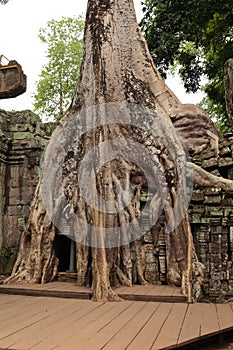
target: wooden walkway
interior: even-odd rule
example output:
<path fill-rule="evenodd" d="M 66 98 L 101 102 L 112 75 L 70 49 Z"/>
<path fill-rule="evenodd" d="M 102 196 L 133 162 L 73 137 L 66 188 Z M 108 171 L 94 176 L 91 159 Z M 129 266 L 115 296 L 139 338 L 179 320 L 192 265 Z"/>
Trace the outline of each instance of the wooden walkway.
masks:
<path fill-rule="evenodd" d="M 54 283 L 43 284 L 45 285 L 33 284 L 18 284 L 0 285 L 0 294 L 7 294 L 22 295 L 35 296 L 58 297 L 66 298 L 83 299 L 91 299 L 92 295 L 90 288 L 78 287 L 75 283 L 59 282 L 52 282 Z M 152 285 L 144 286 L 136 285 L 130 288 L 128 287 L 120 287 L 116 288 L 116 291 L 122 299 L 127 300 L 142 301 L 165 302 L 186 302 L 186 297 L 180 294 L 180 288 L 177 288 L 165 285 L 163 286 L 156 286 Z"/>
<path fill-rule="evenodd" d="M 233 304 L 187 304 L 184 297 L 180 295 L 180 289 L 167 286 L 135 286 L 131 288 L 119 287 L 116 291 L 125 300 L 118 303 L 95 303 L 89 300 L 91 296 L 91 289 L 78 287 L 73 283 L 55 282 L 44 285 L 18 284 L 0 285 L 0 349 L 29 350 L 50 350 L 54 349 L 67 350 L 126 350 L 149 350 L 178 348 L 228 331 L 233 330 Z"/>
<path fill-rule="evenodd" d="M 0 297 L 0 349 L 29 350 L 124 350 L 152 350 L 180 348 L 191 343 L 199 342 L 205 338 L 220 334 L 227 331 L 233 330 L 233 304 L 195 304 L 125 300 L 117 303 L 96 303 L 89 300 L 70 298 L 60 298 L 48 297 L 6 294 L 2 293 Z M 56 283 L 47 285 L 48 290 L 55 290 L 59 287 Z M 59 286 L 70 290 L 76 287 L 68 283 Z M 33 290 L 34 285 L 26 286 L 28 290 Z M 143 295 L 143 291 L 138 287 L 137 293 Z M 44 286 L 38 286 L 37 290 L 41 288 L 42 292 Z M 142 287 L 151 292 L 149 287 Z M 0 286 L 1 291 L 7 287 Z M 198 344 L 193 347 L 198 350 Z M 122 293 L 125 292 L 122 286 Z M 20 286 L 25 288 L 25 284 Z M 176 294 L 176 290 L 172 292 Z"/>

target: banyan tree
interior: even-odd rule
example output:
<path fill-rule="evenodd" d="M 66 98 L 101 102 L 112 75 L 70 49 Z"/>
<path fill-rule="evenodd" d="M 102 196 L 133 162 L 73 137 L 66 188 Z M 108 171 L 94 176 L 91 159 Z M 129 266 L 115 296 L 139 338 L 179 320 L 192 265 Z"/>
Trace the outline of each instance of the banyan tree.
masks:
<path fill-rule="evenodd" d="M 150 224 L 155 250 L 161 225 L 165 228 L 167 263 L 167 280 L 169 284 L 180 285 L 189 302 L 199 296 L 203 279 L 204 267 L 198 260 L 193 242 L 188 215 L 188 207 L 193 185 L 219 187 L 229 191 L 233 190 L 233 182 L 208 173 L 192 163 L 190 157 L 206 149 L 213 149 L 217 156 L 219 135 L 213 124 L 201 109 L 192 105 L 183 105 L 161 78 L 154 64 L 146 43 L 137 24 L 133 0 L 88 0 L 84 39 L 84 51 L 79 84 L 70 108 L 53 133 L 45 153 L 41 175 L 30 210 L 30 215 L 21 240 L 18 257 L 11 275 L 5 282 L 46 283 L 53 280 L 57 274 L 58 264 L 54 246 L 56 234 L 66 234 L 74 240 L 76 246 L 77 278 L 78 285 L 91 285 L 93 290 L 93 300 L 120 300 L 112 287 L 119 284 L 132 286 L 132 244 L 135 253 L 137 279 L 139 283 L 146 284 L 144 273 L 145 264 L 141 242 L 140 216 L 145 209 L 149 212 Z M 142 195 L 150 198 L 143 207 L 140 203 Z"/>

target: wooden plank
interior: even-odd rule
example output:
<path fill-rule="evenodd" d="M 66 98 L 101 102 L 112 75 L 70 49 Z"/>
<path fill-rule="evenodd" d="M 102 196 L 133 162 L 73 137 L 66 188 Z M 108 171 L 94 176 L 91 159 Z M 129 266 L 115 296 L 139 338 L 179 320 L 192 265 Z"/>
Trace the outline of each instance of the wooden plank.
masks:
<path fill-rule="evenodd" d="M 77 301 L 77 304 L 85 306 L 76 312 L 72 312 L 64 319 L 57 319 L 57 322 L 53 323 L 50 323 L 50 325 L 42 330 L 40 328 L 36 337 L 31 337 L 29 332 L 27 338 L 29 338 L 30 344 L 28 348 L 33 348 L 39 344 L 43 343 L 44 349 L 50 349 L 56 345 L 57 339 L 59 340 L 59 336 L 66 338 L 73 334 L 74 330 L 72 327 L 75 323 L 76 326 L 77 321 L 81 319 L 87 315 L 91 313 L 96 314 L 95 311 L 101 308 L 101 303 L 96 304 L 90 301 L 83 301 L 79 300 L 81 301 Z M 30 324 L 29 326 L 18 330 L 19 336 L 24 329 L 29 330 L 33 325 Z M 0 340 L 0 347 L 6 343 Z M 49 311 L 47 319 L 50 320 L 51 315 Z M 43 320 L 37 323 L 40 326 Z M 47 342 L 48 337 L 50 337 L 50 341 Z M 54 299 L 58 302 L 60 299 Z M 68 300 L 66 301 L 69 303 L 72 301 Z M 12 338 L 8 337 L 7 341 Z M 48 298 L 48 302 L 52 299 Z M 75 333 L 79 330 L 75 329 Z"/>
<path fill-rule="evenodd" d="M 159 295 L 163 294 L 160 292 L 163 290 L 163 286 L 149 284 L 148 286 L 145 286 L 146 295 Z"/>
<path fill-rule="evenodd" d="M 17 304 L 22 304 L 22 302 L 27 301 L 29 297 L 25 296 L 26 297 L 11 295 L 7 295 L 3 294 L 2 297 L 3 297 L 0 301 L 0 318 L 4 310 L 7 309 L 8 311 L 15 307 L 16 307 Z"/>
<path fill-rule="evenodd" d="M 25 295 L 25 297 L 13 295 L 8 296 L 5 294 L 0 294 L 0 303 L 3 304 L 10 304 L 15 301 L 18 300 L 22 300 L 20 299 L 25 298 L 25 299 L 27 298 Z"/>
<path fill-rule="evenodd" d="M 22 311 L 22 308 L 19 308 L 18 313 L 15 309 L 15 317 L 12 317 L 2 322 L 0 329 L 0 345 L 2 339 L 9 336 L 9 335 L 19 331 L 19 330 L 29 326 L 34 323 L 38 322 L 42 319 L 48 317 L 48 312 L 56 312 L 57 304 L 57 299 L 46 300 L 42 300 L 44 301 L 38 299 L 34 299 L 34 303 L 29 305 L 28 308 L 25 304 L 25 308 Z"/>
<path fill-rule="evenodd" d="M 44 289 L 45 284 L 43 285 L 39 284 L 23 283 L 13 283 L 11 284 L 6 284 L 0 285 L 0 291 L 4 289 L 13 289 L 17 288 L 26 289 L 42 289 L 40 288 Z"/>
<path fill-rule="evenodd" d="M 173 296 L 173 294 L 177 295 L 176 294 L 180 295 L 180 288 L 173 287 L 166 285 L 162 285 L 160 286 L 156 286 L 156 288 L 154 288 L 154 293 L 155 291 L 156 295 L 167 296 Z M 178 289 L 178 293 L 177 291 Z M 153 294 L 153 291 L 152 292 Z"/>
<path fill-rule="evenodd" d="M 155 340 L 160 332 L 163 325 L 169 314 L 172 307 L 172 304 L 167 303 L 165 304 L 160 304 L 159 307 L 155 308 L 155 309 L 152 315 L 144 325 L 140 331 L 136 334 L 134 338 L 131 342 L 126 348 L 128 350 L 148 350 L 152 347 Z M 155 304 L 151 304 L 153 308 L 153 306 Z"/>
<path fill-rule="evenodd" d="M 100 319 L 88 324 L 88 325 L 72 337 L 65 342 L 55 347 L 56 350 L 61 349 L 70 349 L 76 350 L 78 343 L 81 350 L 85 350 L 87 349 L 98 350 L 106 343 L 107 339 L 117 332 L 118 328 L 122 326 L 132 315 L 134 316 L 144 305 L 140 303 L 120 302 L 122 303 L 114 303 L 114 307 L 107 313 L 103 315 Z"/>
<path fill-rule="evenodd" d="M 203 304 L 205 303 L 201 304 L 202 308 L 203 316 L 201 327 L 201 336 L 204 336 L 216 333 L 219 331 L 219 326 L 217 314 L 216 309 L 216 305 L 214 304 Z"/>
<path fill-rule="evenodd" d="M 54 327 L 53 331 L 46 339 L 42 339 L 40 343 L 33 347 L 33 350 L 45 350 L 54 349 L 60 344 L 63 346 L 62 349 L 69 349 L 62 345 L 69 341 L 75 335 L 83 334 L 81 333 L 89 329 L 89 334 L 91 334 L 92 327 L 97 324 L 101 326 L 104 323 L 108 322 L 112 318 L 111 314 L 117 315 L 125 307 L 124 302 L 118 303 L 117 302 L 118 306 L 114 314 L 112 311 L 115 303 L 95 303 L 90 301 L 90 306 L 92 304 L 93 310 L 85 314 L 81 317 L 77 317 L 63 327 L 62 332 L 57 332 L 56 329 L 57 326 Z M 131 304 L 130 301 L 126 303 Z M 95 306 L 99 304 L 98 308 Z M 77 349 L 77 342 L 76 344 L 75 344 Z"/>
<path fill-rule="evenodd" d="M 55 290 L 65 290 L 73 292 L 75 291 L 84 292 L 91 292 L 91 288 L 89 287 L 78 286 L 76 283 L 72 283 L 64 282 L 60 287 L 60 283 L 62 282 L 56 282 L 56 285 L 54 287 Z"/>
<path fill-rule="evenodd" d="M 55 313 L 50 313 L 48 318 L 42 320 L 38 323 L 29 326 L 10 336 L 10 339 L 5 339 L 2 344 L 7 347 L 13 347 L 17 349 L 27 349 L 31 347 L 39 342 L 44 338 L 48 337 L 56 328 L 56 332 L 62 331 L 67 319 L 69 319 L 74 313 L 77 318 L 77 313 L 80 313 L 80 310 L 87 307 L 87 302 L 80 303 L 75 300 L 66 300 L 61 304 L 60 302 L 58 305 Z"/>
<path fill-rule="evenodd" d="M 135 294 L 136 291 L 141 289 L 143 287 L 140 285 L 134 285 L 131 287 L 124 287 L 126 286 L 117 287 L 115 290 L 117 294 L 121 293 L 130 294 Z"/>
<path fill-rule="evenodd" d="M 201 334 L 201 325 L 203 322 L 203 309 L 202 304 L 189 304 L 187 310 L 181 330 L 178 341 L 178 345 L 185 344 L 191 340 L 193 341 L 199 339 Z"/>
<path fill-rule="evenodd" d="M 14 320 L 17 315 L 17 318 L 22 318 L 24 317 L 24 313 L 28 311 L 26 310 L 32 311 L 32 309 L 34 305 L 38 305 L 41 306 L 41 300 L 40 298 L 34 299 L 27 297 L 27 299 L 23 301 L 21 300 L 20 300 L 9 306 L 9 308 L 5 309 L 0 315 L 1 329 L 3 329 L 3 326 L 9 322 L 12 322 L 12 318 L 14 322 Z"/>
<path fill-rule="evenodd" d="M 91 299 L 92 293 L 90 288 L 82 287 L 78 287 L 75 283 L 61 282 L 53 282 L 46 284 L 42 285 L 34 284 L 18 284 L 6 285 L 0 286 L 0 294 L 17 295 L 32 296 L 55 297 L 63 298 L 86 299 Z M 179 289 L 168 286 L 161 286 L 151 285 L 145 286 L 137 285 L 132 287 L 122 287 L 116 288 L 116 291 L 122 299 L 127 300 L 161 302 L 185 302 L 187 299 L 178 292 Z"/>
<path fill-rule="evenodd" d="M 157 295 L 137 294 L 131 295 L 133 294 L 123 294 L 119 293 L 119 296 L 124 300 L 139 301 L 150 302 L 154 302 L 173 303 L 183 303 L 187 300 L 186 299 L 185 297 L 181 295 L 177 296 L 167 296 Z"/>
<path fill-rule="evenodd" d="M 138 295 L 138 294 L 141 295 L 145 294 L 145 293 L 147 286 L 139 285 L 132 287 L 128 289 L 128 294 L 135 295 L 135 294 Z"/>
<path fill-rule="evenodd" d="M 219 329 L 222 330 L 233 329 L 233 312 L 231 308 L 230 304 L 217 304 L 216 306 L 218 318 L 219 325 Z"/>
<path fill-rule="evenodd" d="M 127 324 L 119 330 L 116 334 L 112 334 L 112 336 L 103 347 L 104 350 L 113 350 L 126 349 L 127 346 L 131 343 L 135 336 L 135 334 L 139 333 L 139 332 L 144 325 L 150 318 L 154 312 L 155 308 L 154 310 L 155 305 L 151 306 L 151 303 L 146 303 L 144 307 L 140 310 L 134 318 L 129 320 Z M 157 303 L 157 307 L 161 304 Z"/>
<path fill-rule="evenodd" d="M 144 301 L 149 302 L 147 301 L 156 302 L 169 302 L 167 303 L 176 302 L 182 302 L 182 303 L 186 301 L 186 297 L 182 295 L 181 296 L 180 289 L 178 288 L 174 288 L 170 286 L 165 286 L 150 285 L 146 286 L 141 286 L 138 288 L 128 288 L 128 290 L 122 289 L 117 290 L 118 293 L 121 298 L 125 300 Z"/>
<path fill-rule="evenodd" d="M 182 295 L 183 296 L 181 293 L 181 288 L 179 287 L 171 287 L 171 296 L 178 296 Z M 187 299 L 187 298 L 185 295 L 184 297 Z"/>
<path fill-rule="evenodd" d="M 173 304 L 168 317 L 165 321 L 162 328 L 155 341 L 151 349 L 152 350 L 162 349 L 168 347 L 173 346 L 177 344 L 180 332 L 181 327 L 183 323 L 187 310 L 188 306 L 188 304 Z"/>
<path fill-rule="evenodd" d="M 0 289 L 0 293 L 2 293 L 12 295 L 36 296 L 41 297 L 66 298 L 81 299 L 91 299 L 92 295 L 93 294 L 89 291 L 71 291 L 43 289 L 39 289 L 13 288 L 3 288 L 5 289 Z"/>
<path fill-rule="evenodd" d="M 28 310 L 32 310 L 32 308 L 36 305 L 42 306 L 41 305 L 41 299 L 39 298 L 34 299 L 34 298 L 27 297 L 27 298 L 23 300 L 19 299 L 20 300 L 15 301 L 10 305 L 7 306 L 7 310 L 6 307 L 0 314 L 0 320 L 1 324 L 7 324 L 7 322 L 12 322 L 12 318 L 14 320 L 16 316 L 19 317 L 24 317 L 24 315 L 27 311 Z M 3 329 L 2 325 L 0 329 Z M 5 310 L 8 312 L 3 311 Z"/>

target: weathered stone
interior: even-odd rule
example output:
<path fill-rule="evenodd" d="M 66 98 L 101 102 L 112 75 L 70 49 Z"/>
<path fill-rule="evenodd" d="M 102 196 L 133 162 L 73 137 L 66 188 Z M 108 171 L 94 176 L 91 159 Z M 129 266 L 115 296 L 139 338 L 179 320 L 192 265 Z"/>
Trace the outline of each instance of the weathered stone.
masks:
<path fill-rule="evenodd" d="M 29 214 L 29 208 L 38 180 L 40 161 L 41 156 L 52 130 L 52 124 L 43 124 L 37 115 L 30 111 L 14 112 L 6 112 L 0 109 L 0 273 L 8 273 L 12 268 L 18 248 L 20 238 Z"/>
<path fill-rule="evenodd" d="M 191 223 L 200 223 L 201 221 L 201 214 L 194 214 L 194 213 L 190 215 L 191 221 Z"/>
<path fill-rule="evenodd" d="M 26 91 L 26 75 L 23 73 L 22 68 L 16 61 L 8 61 L 10 62 L 6 65 L 4 65 L 0 64 L 0 99 L 11 98 L 20 95 Z"/>
<path fill-rule="evenodd" d="M 221 204 L 221 196 L 219 195 L 217 196 L 205 196 L 205 200 L 204 203 L 207 204 Z"/>
<path fill-rule="evenodd" d="M 192 202 L 200 202 L 204 201 L 205 198 L 204 195 L 203 191 L 198 190 L 194 190 L 192 196 Z"/>
<path fill-rule="evenodd" d="M 156 273 L 158 272 L 158 265 L 154 262 L 148 262 L 146 266 L 146 270 L 147 272 Z"/>
<path fill-rule="evenodd" d="M 210 151 L 208 152 L 203 152 L 199 155 L 199 159 L 202 160 L 206 160 L 211 158 L 215 158 L 216 156 L 215 152 L 214 151 Z"/>
<path fill-rule="evenodd" d="M 230 154 L 231 157 L 231 151 L 230 147 L 222 147 L 224 148 L 220 149 L 220 155 L 224 155 L 223 156 L 227 154 Z"/>
<path fill-rule="evenodd" d="M 221 167 L 231 166 L 233 164 L 233 160 L 232 157 L 227 157 L 225 158 L 220 158 L 218 161 L 218 166 Z"/>
<path fill-rule="evenodd" d="M 203 214 L 205 212 L 205 208 L 204 205 L 193 205 L 191 204 L 189 209 L 190 215 L 191 213 L 194 214 L 198 213 Z"/>
<path fill-rule="evenodd" d="M 152 241 L 152 235 L 150 231 L 146 233 L 143 237 L 144 242 L 147 243 L 151 243 Z"/>
<path fill-rule="evenodd" d="M 201 165 L 204 169 L 206 168 L 210 168 L 216 166 L 217 166 L 217 159 L 215 158 L 210 158 L 212 159 L 207 159 L 202 161 Z"/>
<path fill-rule="evenodd" d="M 233 168 L 232 166 L 229 170 L 228 168 L 228 178 L 233 180 Z"/>
<path fill-rule="evenodd" d="M 211 195 L 215 195 L 221 193 L 221 189 L 219 188 L 206 188 L 202 190 L 204 191 L 203 192 L 205 196 Z"/>

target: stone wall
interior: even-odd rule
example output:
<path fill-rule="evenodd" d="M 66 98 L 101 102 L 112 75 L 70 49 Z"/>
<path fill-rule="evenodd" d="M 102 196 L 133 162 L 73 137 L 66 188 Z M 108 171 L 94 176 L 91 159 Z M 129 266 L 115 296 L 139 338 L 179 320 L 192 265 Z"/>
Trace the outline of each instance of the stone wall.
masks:
<path fill-rule="evenodd" d="M 204 263 L 206 267 L 204 286 L 204 296 L 215 298 L 224 297 L 224 295 L 233 295 L 233 210 L 233 193 L 227 193 L 215 188 L 200 189 L 196 188 L 193 192 L 192 201 L 189 209 L 194 241 L 200 261 Z M 199 164 L 206 170 L 216 175 L 225 177 L 233 180 L 233 135 L 227 135 L 220 143 L 220 152 L 218 160 L 212 152 L 204 153 L 199 157 L 194 158 L 193 161 Z"/>
<path fill-rule="evenodd" d="M 5 274 L 10 273 L 17 254 L 20 237 L 28 217 L 29 208 L 38 179 L 41 158 L 42 154 L 51 134 L 52 124 L 43 124 L 37 115 L 30 111 L 14 112 L 6 112 L 0 109 L 0 273 Z"/>
<path fill-rule="evenodd" d="M 203 297 L 220 300 L 228 296 L 233 297 L 233 197 L 233 193 L 227 193 L 215 188 L 194 188 L 191 202 L 189 208 L 189 213 L 194 242 L 199 260 L 206 266 L 205 277 L 203 287 Z M 163 284 L 167 283 L 166 278 L 167 271 L 166 264 L 166 237 L 164 231 L 163 217 L 161 218 L 160 227 L 157 238 L 158 242 L 155 250 L 154 248 L 152 232 L 146 232 L 149 227 L 149 216 L 145 213 L 141 221 L 143 231 L 148 233 L 144 234 L 143 245 L 146 257 L 146 266 L 145 277 L 149 282 L 157 284 Z M 233 135 L 227 135 L 219 144 L 220 153 L 218 159 L 212 151 L 193 157 L 193 161 L 209 172 L 233 180 Z"/>

